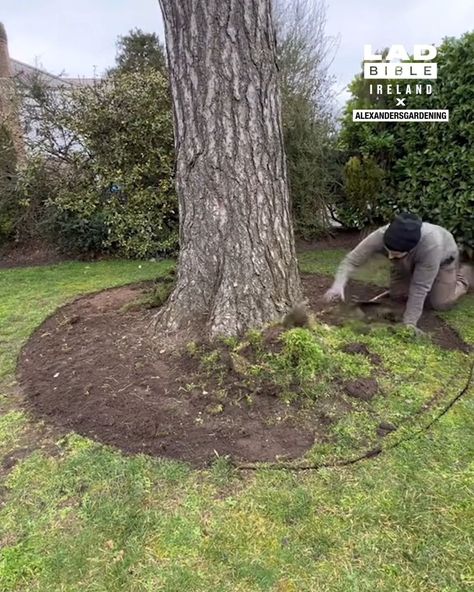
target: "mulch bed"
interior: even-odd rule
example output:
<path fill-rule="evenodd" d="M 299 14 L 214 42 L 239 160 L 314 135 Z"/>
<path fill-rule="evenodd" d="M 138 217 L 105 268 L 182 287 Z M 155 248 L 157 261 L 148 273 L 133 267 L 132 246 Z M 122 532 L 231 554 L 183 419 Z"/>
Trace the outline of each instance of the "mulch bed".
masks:
<path fill-rule="evenodd" d="M 310 418 L 297 408 L 290 410 L 271 388 L 261 390 L 249 403 L 249 390 L 241 376 L 231 372 L 220 383 L 216 377 L 212 392 L 205 391 L 196 380 L 202 373 L 197 359 L 181 349 L 175 351 L 158 336 L 152 339 L 150 326 L 154 313 L 146 310 L 124 310 L 123 306 L 141 296 L 144 284 L 113 289 L 83 297 L 61 308 L 38 328 L 20 354 L 18 376 L 29 410 L 65 432 L 74 431 L 133 453 L 140 452 L 188 461 L 195 466 L 206 464 L 218 455 L 229 455 L 238 460 L 261 461 L 298 458 L 317 441 L 324 441 L 329 422 L 323 408 Z M 303 283 L 312 311 L 328 322 L 338 321 L 321 301 L 321 296 L 331 283 L 331 278 L 315 275 L 304 275 Z M 432 313 L 426 311 L 421 326 L 432 333 L 435 340 L 444 347 L 466 349 L 465 345 L 456 333 Z M 373 383 L 344 386 L 350 400 L 366 401 L 376 394 Z M 373 296 L 379 289 L 355 283 L 350 286 L 353 294 L 365 298 Z M 337 403 L 341 414 L 348 411 L 347 397 Z M 362 344 L 351 344 L 354 353 L 372 354 L 361 350 Z M 217 395 L 219 389 L 227 389 L 228 397 L 220 401 Z M 269 340 L 277 337 L 274 331 Z M 375 365 L 381 360 L 371 359 Z"/>

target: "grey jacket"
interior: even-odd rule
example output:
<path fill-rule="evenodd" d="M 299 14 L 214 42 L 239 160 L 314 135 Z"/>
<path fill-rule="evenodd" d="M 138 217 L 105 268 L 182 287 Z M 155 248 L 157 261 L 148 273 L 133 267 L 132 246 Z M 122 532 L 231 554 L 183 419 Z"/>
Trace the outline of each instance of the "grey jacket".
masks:
<path fill-rule="evenodd" d="M 442 227 L 424 221 L 421 228 L 421 237 L 419 243 L 408 255 L 411 275 L 411 279 L 407 303 L 403 321 L 407 324 L 416 325 L 421 315 L 426 297 L 430 291 L 441 266 L 451 258 L 458 259 L 459 251 L 454 238 L 451 233 Z M 375 253 L 385 253 L 383 238 L 387 225 L 373 232 L 362 241 L 347 255 L 338 268 L 335 280 L 335 285 L 344 286 L 351 275 Z"/>

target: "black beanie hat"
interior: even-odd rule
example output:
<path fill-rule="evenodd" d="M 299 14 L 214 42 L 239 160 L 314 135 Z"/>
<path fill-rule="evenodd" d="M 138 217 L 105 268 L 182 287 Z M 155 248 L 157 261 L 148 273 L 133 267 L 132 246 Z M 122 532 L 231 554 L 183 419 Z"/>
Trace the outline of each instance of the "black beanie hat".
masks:
<path fill-rule="evenodd" d="M 407 252 L 413 249 L 419 242 L 421 235 L 422 220 L 416 215 L 409 213 L 399 213 L 395 218 L 384 233 L 384 243 L 387 248 L 392 251 Z"/>

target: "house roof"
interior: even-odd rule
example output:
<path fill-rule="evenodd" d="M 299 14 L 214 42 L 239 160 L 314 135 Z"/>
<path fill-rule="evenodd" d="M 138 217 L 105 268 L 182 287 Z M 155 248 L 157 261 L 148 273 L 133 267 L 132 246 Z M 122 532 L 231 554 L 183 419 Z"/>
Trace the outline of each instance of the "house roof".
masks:
<path fill-rule="evenodd" d="M 67 85 L 72 86 L 91 86 L 98 80 L 93 78 L 71 78 L 64 76 L 55 76 L 42 69 L 30 65 L 14 59 L 10 59 L 13 76 L 25 80 L 27 80 L 34 76 L 40 77 L 41 80 L 49 86 L 54 88 Z"/>

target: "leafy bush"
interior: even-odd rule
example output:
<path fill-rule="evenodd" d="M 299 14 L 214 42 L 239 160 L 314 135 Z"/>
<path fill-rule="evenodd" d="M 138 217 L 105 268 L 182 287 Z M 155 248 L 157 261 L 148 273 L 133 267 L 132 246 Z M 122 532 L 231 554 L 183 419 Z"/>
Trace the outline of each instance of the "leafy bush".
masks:
<path fill-rule="evenodd" d="M 392 217 L 394 210 L 409 210 L 432 222 L 446 227 L 467 250 L 474 248 L 474 154 L 472 148 L 474 143 L 474 31 L 456 39 L 447 37 L 438 49 L 438 79 L 433 82 L 433 94 L 410 95 L 406 103 L 412 109 L 447 108 L 450 112 L 450 123 L 352 123 L 353 108 L 393 107 L 393 96 L 371 96 L 368 92 L 369 81 L 356 77 L 351 86 L 353 97 L 348 104 L 341 132 L 342 143 L 352 156 L 371 158 L 384 173 L 384 178 L 375 201 L 373 191 L 369 192 L 366 200 L 360 200 L 360 194 L 348 191 L 339 205 L 339 213 L 347 225 L 360 226 L 376 220 L 385 221 Z M 352 165 L 345 169 L 349 176 L 353 173 Z M 346 177 L 346 187 L 353 182 Z M 414 84 L 425 81 L 409 81 Z"/>
<path fill-rule="evenodd" d="M 336 40 L 325 35 L 325 6 L 323 2 L 311 0 L 278 0 L 275 4 L 277 43 L 277 52 L 282 100 L 282 120 L 294 225 L 296 234 L 302 238 L 309 239 L 321 234 L 329 225 L 328 217 L 334 197 L 333 193 L 342 175 L 342 167 L 335 155 L 335 124 L 333 110 L 332 78 L 329 73 L 329 66 Z"/>
<path fill-rule="evenodd" d="M 348 200 L 348 207 L 343 210 L 340 214 L 340 219 L 342 222 L 347 221 L 351 224 L 361 228 L 368 223 L 375 223 L 379 213 L 378 206 L 378 200 L 384 188 L 383 182 L 384 178 L 384 172 L 371 157 L 363 157 L 353 156 L 347 162 L 344 169 L 345 177 L 345 190 Z"/>
<path fill-rule="evenodd" d="M 107 240 L 107 227 L 104 218 L 103 213 L 97 212 L 85 219 L 80 217 L 76 212 L 68 210 L 53 210 L 49 223 L 49 229 L 52 233 L 60 250 L 74 255 L 86 253 L 91 254 L 95 254 L 104 252 L 104 246 Z"/>
<path fill-rule="evenodd" d="M 24 91 L 29 104 L 28 123 L 35 132 L 32 136 L 30 149 L 43 164 L 38 168 L 48 172 L 49 195 L 44 204 L 43 219 L 48 235 L 53 235 L 62 247 L 73 253 L 88 251 L 109 251 L 130 257 L 151 257 L 175 251 L 177 247 L 177 206 L 173 183 L 174 159 L 172 122 L 168 82 L 163 74 L 151 67 L 138 71 L 118 71 L 108 78 L 96 82 L 92 87 L 49 89 L 33 83 Z"/>
<path fill-rule="evenodd" d="M 146 257 L 173 251 L 177 245 L 177 208 L 172 179 L 174 166 L 173 135 L 168 82 L 162 74 L 151 69 L 140 72 L 130 72 L 120 73 L 97 84 L 92 88 L 81 89 L 73 94 L 74 109 L 70 115 L 69 127 L 76 133 L 92 156 L 90 162 L 95 178 L 95 193 L 86 197 L 92 197 L 92 212 L 100 211 L 108 230 L 108 235 L 103 245 L 108 248 L 114 248 L 126 256 Z M 57 205 L 76 212 L 77 197 L 59 195 L 56 200 Z"/>

